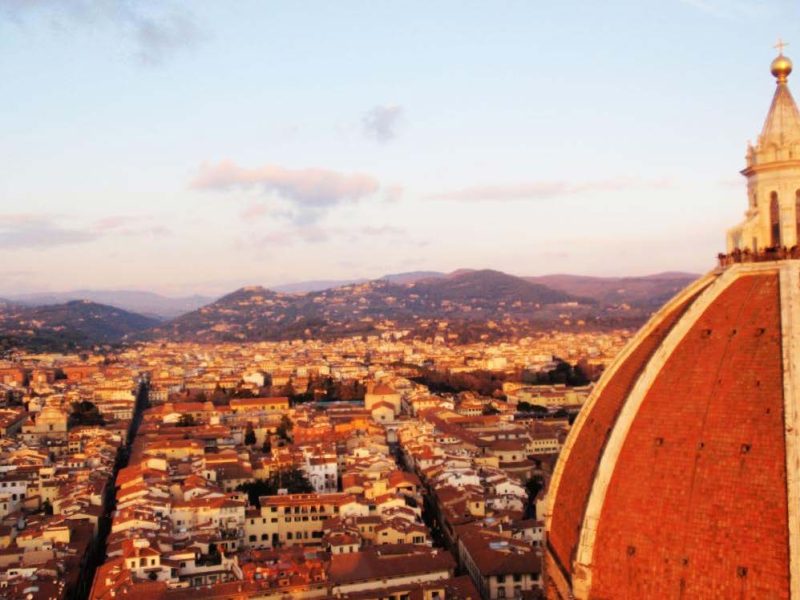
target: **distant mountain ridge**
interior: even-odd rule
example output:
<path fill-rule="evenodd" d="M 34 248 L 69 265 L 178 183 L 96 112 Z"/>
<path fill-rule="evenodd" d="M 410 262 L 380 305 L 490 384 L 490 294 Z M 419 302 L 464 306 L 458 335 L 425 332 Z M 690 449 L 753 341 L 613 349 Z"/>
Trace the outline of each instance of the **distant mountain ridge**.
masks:
<path fill-rule="evenodd" d="M 116 343 L 122 341 L 132 334 L 147 330 L 158 324 L 158 320 L 110 306 L 83 300 L 74 300 L 66 303 L 31 307 L 18 304 L 9 304 L 0 306 L 0 349 L 16 347 L 47 351 L 69 351 L 97 344 Z"/>
<path fill-rule="evenodd" d="M 85 289 L 66 292 L 47 292 L 16 295 L 7 298 L 8 300 L 22 304 L 36 306 L 58 304 L 76 300 L 87 300 L 98 303 L 117 307 L 124 310 L 164 320 L 173 318 L 196 309 L 213 301 L 213 297 L 198 295 L 179 297 L 170 297 L 146 291 L 122 290 L 94 290 Z"/>
<path fill-rule="evenodd" d="M 653 275 L 634 277 L 601 277 L 566 275 L 558 274 L 535 277 L 525 277 L 527 281 L 538 283 L 563 292 L 593 299 L 606 305 L 623 304 L 657 308 L 698 277 L 698 275 L 678 272 L 667 272 Z"/>
<path fill-rule="evenodd" d="M 480 339 L 489 332 L 498 336 L 580 322 L 605 327 L 641 322 L 649 313 L 646 309 L 626 307 L 622 313 L 616 303 L 609 308 L 590 295 L 580 295 L 494 270 L 462 270 L 448 275 L 430 272 L 407 278 L 408 283 L 394 283 L 389 278 L 348 284 L 339 287 L 301 294 L 280 292 L 257 286 L 242 288 L 196 311 L 188 313 L 142 334 L 148 339 L 190 340 L 202 342 L 250 341 L 320 337 L 326 338 L 370 334 L 393 328 L 436 335 L 435 329 L 443 322 L 457 324 L 460 339 Z"/>
<path fill-rule="evenodd" d="M 52 299 L 54 295 L 41 294 L 0 299 L 0 348 L 15 342 L 26 347 L 73 347 L 133 340 L 172 340 L 206 342 L 257 341 L 319 337 L 324 338 L 374 334 L 394 328 L 431 340 L 446 331 L 449 339 L 462 342 L 529 334 L 554 328 L 585 328 L 638 327 L 652 312 L 698 276 L 685 273 L 663 273 L 639 277 L 595 277 L 558 274 L 534 277 L 519 277 L 493 270 L 460 269 L 451 273 L 428 271 L 395 274 L 371 281 L 359 280 L 320 290 L 300 291 L 303 286 L 328 285 L 325 281 L 291 284 L 290 291 L 250 285 L 182 313 L 166 321 L 117 307 L 86 300 L 36 306 L 27 303 Z M 208 299 L 201 296 L 170 299 L 145 292 L 92 292 L 116 301 L 163 311 L 170 306 L 176 311 Z"/>
<path fill-rule="evenodd" d="M 351 285 L 365 283 L 372 280 L 365 278 L 356 278 L 358 279 L 334 280 L 313 280 L 272 286 L 268 289 L 278 292 L 291 293 L 305 293 L 321 291 Z M 417 271 L 411 272 L 383 275 L 379 280 L 385 280 L 395 283 L 411 283 L 426 278 L 445 277 L 447 274 L 437 271 Z"/>
<path fill-rule="evenodd" d="M 698 278 L 699 274 L 674 271 L 641 276 L 607 277 L 555 274 L 536 276 L 520 276 L 531 283 L 538 283 L 563 292 L 597 300 L 638 301 L 648 299 L 652 293 L 661 298 L 666 294 L 674 294 L 687 284 Z M 366 278 L 344 280 L 316 280 L 269 286 L 272 291 L 290 293 L 305 293 L 325 290 L 372 281 Z M 491 269 L 475 269 L 463 268 L 451 272 L 431 271 L 418 271 L 385 275 L 377 279 L 389 281 L 393 283 L 413 283 L 429 279 L 443 279 L 457 277 L 478 271 L 487 271 Z M 625 288 L 615 298 L 612 293 L 621 288 Z"/>
<path fill-rule="evenodd" d="M 411 284 L 415 290 L 424 292 L 433 297 L 449 300 L 469 301 L 476 298 L 485 299 L 492 302 L 522 301 L 540 304 L 553 304 L 580 301 L 586 303 L 592 302 L 571 293 L 558 290 L 548 286 L 494 270 L 464 271 L 453 274 L 422 279 Z"/>

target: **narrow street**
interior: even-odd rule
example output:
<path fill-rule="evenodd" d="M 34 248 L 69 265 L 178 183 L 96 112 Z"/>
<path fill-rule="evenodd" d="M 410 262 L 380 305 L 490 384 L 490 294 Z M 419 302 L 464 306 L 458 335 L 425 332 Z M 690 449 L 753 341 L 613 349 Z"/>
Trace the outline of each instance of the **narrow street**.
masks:
<path fill-rule="evenodd" d="M 130 457 L 132 445 L 141 422 L 144 409 L 148 407 L 149 380 L 143 375 L 138 384 L 133 415 L 126 442 L 119 448 L 113 472 L 105 491 L 104 506 L 104 512 L 99 521 L 98 535 L 86 563 L 86 567 L 77 589 L 73 595 L 76 600 L 87 600 L 89 596 L 96 571 L 106 558 L 106 542 L 111 530 L 116 498 L 116 478 L 119 471 L 127 466 Z"/>

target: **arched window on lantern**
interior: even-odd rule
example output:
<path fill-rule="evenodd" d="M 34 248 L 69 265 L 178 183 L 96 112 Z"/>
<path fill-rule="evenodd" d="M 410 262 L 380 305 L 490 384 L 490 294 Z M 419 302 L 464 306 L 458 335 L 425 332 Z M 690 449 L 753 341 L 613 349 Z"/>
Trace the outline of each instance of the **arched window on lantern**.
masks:
<path fill-rule="evenodd" d="M 771 246 L 776 247 L 781 246 L 780 223 L 780 211 L 779 207 L 778 196 L 776 192 L 772 192 L 770 198 L 770 220 L 771 242 Z"/>
<path fill-rule="evenodd" d="M 800 189 L 796 190 L 795 209 L 796 235 L 796 240 L 795 245 L 800 246 Z"/>

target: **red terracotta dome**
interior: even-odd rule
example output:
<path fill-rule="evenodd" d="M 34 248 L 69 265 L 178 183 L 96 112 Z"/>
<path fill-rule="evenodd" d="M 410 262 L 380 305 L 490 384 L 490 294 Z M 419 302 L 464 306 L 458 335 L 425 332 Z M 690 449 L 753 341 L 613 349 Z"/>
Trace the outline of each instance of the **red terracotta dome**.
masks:
<path fill-rule="evenodd" d="M 548 573 L 555 598 L 789 598 L 793 588 L 789 546 L 800 541 L 800 468 L 798 464 L 798 368 L 800 361 L 800 260 L 786 260 L 734 265 L 699 279 L 655 315 L 605 374 L 571 432 L 554 475 L 550 494 L 551 514 L 547 516 Z"/>

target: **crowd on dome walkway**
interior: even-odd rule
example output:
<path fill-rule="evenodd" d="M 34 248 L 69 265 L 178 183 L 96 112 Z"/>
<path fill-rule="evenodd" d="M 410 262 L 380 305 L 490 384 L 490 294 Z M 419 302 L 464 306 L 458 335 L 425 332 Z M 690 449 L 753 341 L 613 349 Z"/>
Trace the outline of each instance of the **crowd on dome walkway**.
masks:
<path fill-rule="evenodd" d="M 777 246 L 773 246 L 753 251 L 749 249 L 736 249 L 729 253 L 718 253 L 719 267 L 725 267 L 739 263 L 767 262 L 771 261 L 793 259 L 800 259 L 800 247 L 794 246 L 790 248 Z"/>

